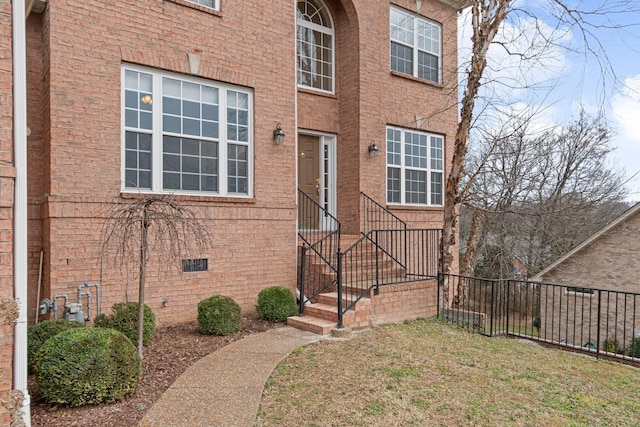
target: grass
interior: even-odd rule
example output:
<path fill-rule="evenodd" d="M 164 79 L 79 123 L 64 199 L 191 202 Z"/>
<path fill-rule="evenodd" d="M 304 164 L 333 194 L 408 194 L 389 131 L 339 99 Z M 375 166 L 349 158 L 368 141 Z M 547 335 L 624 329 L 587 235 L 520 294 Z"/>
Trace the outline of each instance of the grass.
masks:
<path fill-rule="evenodd" d="M 466 332 L 433 320 L 420 320 L 408 324 L 382 326 L 356 335 L 349 342 L 323 341 L 302 348 L 293 353 L 278 366 L 264 391 L 256 426 L 435 426 L 439 425 L 528 426 L 604 426 L 613 425 L 640 426 L 640 370 L 620 364 L 588 358 L 571 353 L 524 344 L 516 340 L 504 338 L 488 338 Z"/>

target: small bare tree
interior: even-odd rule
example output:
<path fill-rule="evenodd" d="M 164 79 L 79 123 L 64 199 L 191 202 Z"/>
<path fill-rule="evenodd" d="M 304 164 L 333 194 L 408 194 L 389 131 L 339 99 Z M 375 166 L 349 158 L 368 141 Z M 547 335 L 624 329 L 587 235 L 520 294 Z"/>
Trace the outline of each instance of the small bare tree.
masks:
<path fill-rule="evenodd" d="M 470 0 L 471 12 L 472 42 L 470 58 L 464 74 L 464 91 L 460 103 L 460 116 L 455 136 L 452 160 L 445 184 L 443 234 L 444 256 L 442 270 L 445 274 L 453 271 L 458 238 L 457 234 L 459 209 L 464 200 L 461 193 L 461 183 L 465 173 L 464 163 L 470 134 L 479 109 L 486 113 L 487 106 L 494 100 L 488 100 L 482 105 L 476 105 L 480 97 L 480 88 L 487 83 L 488 52 L 492 45 L 499 46 L 508 56 L 520 58 L 522 71 L 526 68 L 526 61 L 540 61 L 540 54 L 547 47 L 555 47 L 596 59 L 602 75 L 610 81 L 616 81 L 616 74 L 608 60 L 605 48 L 595 35 L 595 29 L 623 32 L 625 25 L 637 25 L 638 20 L 632 20 L 631 24 L 620 23 L 616 16 L 640 15 L 640 8 L 635 0 L 580 2 L 571 2 L 559 0 L 544 0 L 540 2 L 517 2 L 513 0 Z M 523 31 L 509 35 L 512 40 L 501 40 L 498 36 L 503 23 L 532 18 L 536 24 Z M 444 290 L 444 305 L 451 308 L 459 299 L 457 285 L 446 283 Z M 518 82 L 517 77 L 507 80 L 508 87 L 503 96 L 508 98 L 513 90 L 526 88 L 528 84 Z M 576 31 L 582 46 L 570 43 L 573 37 L 564 37 Z M 502 63 L 493 64 L 493 71 L 500 71 Z M 538 37 L 536 43 L 530 42 L 530 36 L 537 33 Z M 518 39 L 526 42 L 519 45 L 511 42 Z M 550 33 L 541 30 L 542 28 L 551 29 Z M 539 49 L 538 43 L 542 43 L 543 49 Z M 565 44 L 563 38 L 568 40 Z"/>
<path fill-rule="evenodd" d="M 151 254 L 154 254 L 160 268 L 169 268 L 176 265 L 190 251 L 203 252 L 211 246 L 213 239 L 207 227 L 202 224 L 193 211 L 183 206 L 169 196 L 151 196 L 127 200 L 119 199 L 106 211 L 106 218 L 102 231 L 102 252 L 104 256 L 111 256 L 116 264 L 122 268 L 131 263 L 137 264 L 139 287 L 138 304 L 138 326 L 137 345 L 139 356 L 143 357 L 144 296 L 147 266 Z"/>

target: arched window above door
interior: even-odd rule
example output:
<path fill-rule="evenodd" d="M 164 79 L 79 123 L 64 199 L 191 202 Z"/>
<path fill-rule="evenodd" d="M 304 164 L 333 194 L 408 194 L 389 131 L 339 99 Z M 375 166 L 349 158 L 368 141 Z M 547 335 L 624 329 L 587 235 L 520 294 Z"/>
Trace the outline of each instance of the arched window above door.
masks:
<path fill-rule="evenodd" d="M 322 2 L 313 0 L 303 0 L 297 2 L 297 81 L 299 86 L 310 88 L 333 93 L 334 89 L 334 27 L 329 13 L 326 7 Z"/>

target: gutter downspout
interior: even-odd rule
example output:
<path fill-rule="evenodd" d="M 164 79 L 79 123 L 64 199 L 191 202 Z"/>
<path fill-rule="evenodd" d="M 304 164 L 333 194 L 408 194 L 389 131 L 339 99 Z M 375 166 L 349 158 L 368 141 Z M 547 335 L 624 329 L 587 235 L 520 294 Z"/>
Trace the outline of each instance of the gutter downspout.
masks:
<path fill-rule="evenodd" d="M 25 0 L 12 0 L 13 88 L 13 124 L 14 146 L 14 165 L 16 169 L 16 175 L 14 187 L 14 252 L 13 256 L 14 276 L 14 296 L 19 307 L 19 315 L 14 330 L 13 389 L 22 392 L 24 398 L 21 410 L 23 420 L 26 426 L 31 426 L 30 407 L 30 398 L 27 387 L 27 234 L 27 126 L 26 119 L 27 115 L 26 70 L 26 25 Z"/>

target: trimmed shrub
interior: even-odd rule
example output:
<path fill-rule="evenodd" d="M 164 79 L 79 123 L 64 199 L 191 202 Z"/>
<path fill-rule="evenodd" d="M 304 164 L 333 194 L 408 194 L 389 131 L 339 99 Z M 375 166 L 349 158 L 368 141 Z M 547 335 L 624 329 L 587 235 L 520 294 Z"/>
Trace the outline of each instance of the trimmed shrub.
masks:
<path fill-rule="evenodd" d="M 198 303 L 198 325 L 201 333 L 211 335 L 229 335 L 239 330 L 242 325 L 242 311 L 239 305 L 231 298 L 221 295 L 215 295 L 203 300 Z"/>
<path fill-rule="evenodd" d="M 640 337 L 635 337 L 627 349 L 627 355 L 633 357 L 640 358 Z"/>
<path fill-rule="evenodd" d="M 50 319 L 28 327 L 27 337 L 28 343 L 28 366 L 31 371 L 35 355 L 41 347 L 47 340 L 60 333 L 73 328 L 83 327 L 86 325 L 81 322 L 75 322 L 64 319 Z"/>
<path fill-rule="evenodd" d="M 286 321 L 287 317 L 295 315 L 297 311 L 296 301 L 291 291 L 285 287 L 279 286 L 272 286 L 261 290 L 258 296 L 258 300 L 257 311 L 259 316 L 264 319 L 274 322 L 281 322 Z"/>
<path fill-rule="evenodd" d="M 101 315 L 95 318 L 94 324 L 96 327 L 109 328 L 119 331 L 126 335 L 133 343 L 137 343 L 138 306 L 138 302 L 131 302 L 125 303 L 115 303 L 112 308 L 113 313 L 109 316 Z M 155 331 L 155 316 L 150 307 L 145 304 L 144 309 L 143 340 L 143 345 L 147 345 L 150 341 Z"/>
<path fill-rule="evenodd" d="M 34 377 L 39 390 L 48 402 L 72 407 L 109 402 L 120 399 L 136 390 L 141 374 L 141 363 L 135 347 L 125 335 L 113 329 L 99 328 L 76 328 L 59 333 L 44 343 L 34 357 Z"/>
<path fill-rule="evenodd" d="M 611 337 L 610 337 L 603 341 L 602 349 L 605 351 L 612 353 L 618 353 L 618 354 L 623 352 L 623 349 L 621 349 L 618 342 L 615 338 Z"/>

